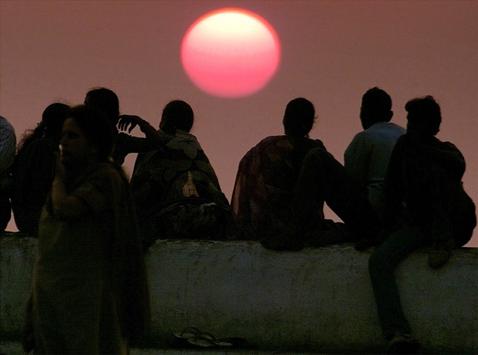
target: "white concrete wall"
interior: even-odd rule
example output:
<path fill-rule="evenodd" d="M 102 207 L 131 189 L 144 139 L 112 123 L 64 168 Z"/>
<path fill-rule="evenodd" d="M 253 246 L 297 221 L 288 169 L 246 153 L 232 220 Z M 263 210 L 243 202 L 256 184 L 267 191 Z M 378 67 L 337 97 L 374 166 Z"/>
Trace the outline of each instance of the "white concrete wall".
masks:
<path fill-rule="evenodd" d="M 23 325 L 25 305 L 30 294 L 31 280 L 31 273 L 35 257 L 36 241 L 35 239 L 23 237 L 5 237 L 0 235 L 0 339 L 8 337 L 21 335 Z"/>
<path fill-rule="evenodd" d="M 173 333 L 192 325 L 217 337 L 243 337 L 257 349 L 327 351 L 364 351 L 384 348 L 384 344 L 378 322 L 367 267 L 369 252 L 359 254 L 350 246 L 337 246 L 286 253 L 279 253 L 267 250 L 254 242 L 158 241 L 147 256 L 153 315 L 153 338 L 165 346 Z M 403 305 L 414 332 L 427 350 L 478 353 L 478 249 L 464 249 L 456 251 L 448 264 L 441 270 L 431 270 L 427 265 L 425 252 L 416 252 L 399 267 L 397 274 Z M 19 334 L 21 323 L 22 305 L 28 292 L 35 241 L 27 239 L 0 238 L 0 334 Z"/>

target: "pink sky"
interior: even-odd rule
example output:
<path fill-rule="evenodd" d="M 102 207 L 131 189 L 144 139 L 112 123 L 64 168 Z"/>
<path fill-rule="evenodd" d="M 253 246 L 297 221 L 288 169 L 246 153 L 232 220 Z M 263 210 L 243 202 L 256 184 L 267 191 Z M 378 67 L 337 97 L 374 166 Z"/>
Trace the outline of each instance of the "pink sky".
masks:
<path fill-rule="evenodd" d="M 141 1 L 38 1 L 0 0 L 0 113 L 11 121 L 20 137 L 25 129 L 34 127 L 45 107 L 52 102 L 81 103 L 87 90 L 97 86 L 107 86 L 118 93 L 123 113 L 138 114 L 157 126 L 163 106 L 170 100 L 179 98 L 188 101 L 196 112 L 196 123 L 193 133 L 197 135 L 214 166 L 226 195 L 230 197 L 239 160 L 247 150 L 264 137 L 281 133 L 281 118 L 286 103 L 294 97 L 303 96 L 315 103 L 319 118 L 311 136 L 321 138 L 338 160 L 343 161 L 343 153 L 354 134 L 361 129 L 358 117 L 361 96 L 366 89 L 377 85 L 390 93 L 394 102 L 395 122 L 405 125 L 404 103 L 413 97 L 431 94 L 441 103 L 444 124 L 438 138 L 454 142 L 464 154 L 468 165 L 464 180 L 465 187 L 474 200 L 478 202 L 478 66 L 478 1 L 322 1 L 318 0 L 232 1 L 185 0 Z M 238 99 L 215 98 L 202 92 L 191 83 L 181 67 L 180 56 L 181 39 L 188 27 L 205 12 L 226 6 L 241 7 L 255 12 L 266 19 L 275 27 L 282 44 L 282 60 L 276 75 L 263 90 L 249 97 Z M 471 244 L 478 247 L 478 232 Z M 128 159 L 127 170 L 132 166 L 132 159 Z"/>

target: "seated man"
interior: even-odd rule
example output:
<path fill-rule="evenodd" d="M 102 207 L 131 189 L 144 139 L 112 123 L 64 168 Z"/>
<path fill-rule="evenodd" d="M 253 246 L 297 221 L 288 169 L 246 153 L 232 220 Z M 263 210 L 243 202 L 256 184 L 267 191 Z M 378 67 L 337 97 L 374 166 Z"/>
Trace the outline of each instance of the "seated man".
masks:
<path fill-rule="evenodd" d="M 399 138 L 392 153 L 385 183 L 385 211 L 384 215 L 386 238 L 370 257 L 369 269 L 380 321 L 384 335 L 389 342 L 389 352 L 411 353 L 418 350 L 419 344 L 411 335 L 411 329 L 403 313 L 394 274 L 395 267 L 413 251 L 422 246 L 429 245 L 434 246 L 429 257 L 429 266 L 436 268 L 442 266 L 449 258 L 451 248 L 461 246 L 468 242 L 476 225 L 475 207 L 473 202 L 463 189 L 462 180 L 465 169 L 465 162 L 462 154 L 453 144 L 441 141 L 434 136 L 438 133 L 441 120 L 440 107 L 431 96 L 409 101 L 405 107 L 408 113 L 407 133 Z"/>
<path fill-rule="evenodd" d="M 383 90 L 375 87 L 370 89 L 363 95 L 360 113 L 360 118 L 362 126 L 364 130 L 356 135 L 346 150 L 344 156 L 344 165 L 347 172 L 356 182 L 359 186 L 364 195 L 366 195 L 376 214 L 381 217 L 383 209 L 383 185 L 390 157 L 394 146 L 399 137 L 405 133 L 405 129 L 391 122 L 390 121 L 393 115 L 391 97 Z"/>
<path fill-rule="evenodd" d="M 151 127 L 147 122 L 136 116 L 121 116 L 119 124 L 120 129 L 130 131 L 137 124 L 147 137 L 127 140 L 123 148 L 125 152 L 139 151 L 131 181 L 131 188 L 137 211 L 138 217 L 145 248 L 149 247 L 157 239 L 225 239 L 231 225 L 232 217 L 229 204 L 221 189 L 213 168 L 195 136 L 190 133 L 195 118 L 191 106 L 184 101 L 176 100 L 167 104 L 163 111 L 159 131 L 151 132 Z"/>
<path fill-rule="evenodd" d="M 371 209 L 366 199 L 360 197 L 358 191 L 347 176 L 344 168 L 326 149 L 322 142 L 308 137 L 315 119 L 315 108 L 311 102 L 303 98 L 297 98 L 289 102 L 285 110 L 283 122 L 285 135 L 267 137 L 246 153 L 240 162 L 232 199 L 232 207 L 243 239 L 261 239 L 263 245 L 269 248 L 280 250 L 286 249 L 297 250 L 307 245 L 319 246 L 334 243 L 355 240 L 360 237 L 377 232 Z M 324 219 L 323 208 L 324 201 L 344 221 L 346 225 Z"/>

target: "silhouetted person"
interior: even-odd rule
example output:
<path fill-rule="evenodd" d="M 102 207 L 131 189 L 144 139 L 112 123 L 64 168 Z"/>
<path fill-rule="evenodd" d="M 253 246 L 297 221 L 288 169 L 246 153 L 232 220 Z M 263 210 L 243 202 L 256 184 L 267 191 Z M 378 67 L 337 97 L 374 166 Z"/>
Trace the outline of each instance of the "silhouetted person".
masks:
<path fill-rule="evenodd" d="M 384 335 L 389 342 L 389 351 L 394 352 L 415 352 L 418 348 L 418 343 L 411 335 L 411 329 L 402 311 L 399 294 L 394 276 L 394 270 L 399 263 L 417 248 L 428 245 L 433 247 L 429 256 L 429 265 L 435 268 L 444 265 L 450 256 L 451 248 L 461 246 L 468 242 L 476 225 L 475 207 L 473 202 L 465 192 L 461 182 L 465 169 L 465 163 L 463 155 L 452 143 L 441 141 L 434 136 L 438 133 L 441 120 L 440 107 L 431 96 L 410 100 L 405 107 L 408 113 L 407 133 L 398 139 L 392 154 L 385 182 L 385 215 L 386 239 L 374 252 L 370 258 L 369 269 L 379 316 Z"/>
<path fill-rule="evenodd" d="M 239 229 L 244 232 L 243 239 L 260 239 L 265 247 L 280 250 L 293 249 L 297 250 L 305 246 L 317 246 L 355 240 L 369 234 L 376 234 L 376 228 L 373 224 L 373 213 L 366 199 L 360 197 L 357 189 L 346 174 L 344 167 L 328 152 L 321 141 L 310 139 L 308 135 L 315 121 L 315 108 L 311 102 L 303 98 L 297 98 L 289 102 L 285 110 L 283 122 L 285 135 L 267 137 L 247 152 L 240 162 L 232 199 L 232 206 Z M 324 201 L 344 220 L 345 225 L 324 219 L 323 208 Z"/>
<path fill-rule="evenodd" d="M 221 189 L 214 170 L 196 137 L 190 133 L 194 120 L 194 113 L 189 104 L 179 99 L 168 103 L 163 110 L 159 131 L 153 131 L 150 125 L 138 116 L 121 116 L 119 128 L 130 131 L 137 124 L 147 138 L 132 138 L 123 146 L 127 152 L 143 152 L 138 155 L 131 181 L 131 187 L 137 209 L 144 246 L 148 247 L 157 239 L 225 239 L 231 226 L 232 217 L 229 204 Z"/>
<path fill-rule="evenodd" d="M 389 95 L 382 89 L 375 87 L 370 89 L 363 95 L 360 113 L 360 118 L 362 126 L 364 130 L 356 135 L 346 150 L 344 156 L 344 166 L 348 173 L 356 182 L 369 201 L 378 216 L 382 216 L 384 205 L 384 181 L 388 165 L 393 148 L 399 137 L 405 133 L 405 129 L 391 122 L 393 114 L 392 107 L 392 101 Z"/>
<path fill-rule="evenodd" d="M 116 126 L 118 122 L 120 113 L 119 106 L 119 100 L 117 94 L 111 90 L 107 88 L 102 87 L 93 89 L 87 92 L 84 102 L 87 106 L 93 107 L 102 111 L 110 122 L 113 127 L 117 127 Z"/>
<path fill-rule="evenodd" d="M 119 165 L 123 165 L 124 159 L 123 146 L 124 142 L 118 135 L 117 125 L 118 123 L 120 114 L 119 99 L 116 93 L 110 89 L 102 87 L 98 88 L 94 88 L 87 92 L 84 102 L 85 105 L 92 107 L 103 112 L 111 124 L 113 132 L 113 148 L 112 157 L 113 161 Z"/>
<path fill-rule="evenodd" d="M 16 139 L 15 132 L 13 127 L 6 118 L 0 116 L 0 232 L 3 232 L 7 226 L 11 216 L 11 204 L 10 200 L 12 179 L 11 176 L 11 168 L 14 161 L 16 146 Z"/>
<path fill-rule="evenodd" d="M 55 169 L 62 126 L 70 111 L 70 107 L 61 103 L 52 103 L 43 112 L 41 121 L 34 130 L 26 132 L 19 146 L 13 169 L 12 209 L 18 230 L 36 237 L 40 215 L 55 174 Z"/>
<path fill-rule="evenodd" d="M 35 264 L 32 289 L 31 316 L 34 344 L 26 342 L 25 348 L 34 347 L 35 353 L 46 354 L 126 354 L 128 345 L 138 344 L 148 322 L 148 297 L 143 257 L 127 181 L 122 171 L 109 160 L 113 141 L 111 124 L 100 112 L 82 105 L 73 108 L 62 129 L 60 157 L 51 190 L 40 220 L 38 236 L 38 256 Z"/>

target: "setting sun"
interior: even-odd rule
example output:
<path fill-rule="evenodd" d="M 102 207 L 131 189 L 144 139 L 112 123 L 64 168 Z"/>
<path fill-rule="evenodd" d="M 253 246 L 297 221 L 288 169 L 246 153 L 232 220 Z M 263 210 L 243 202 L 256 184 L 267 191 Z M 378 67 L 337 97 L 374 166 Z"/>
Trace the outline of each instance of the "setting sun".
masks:
<path fill-rule="evenodd" d="M 226 8 L 207 13 L 194 22 L 187 31 L 183 39 L 181 47 L 181 60 L 186 73 L 196 86 L 209 94 L 222 97 L 240 97 L 249 95 L 263 88 L 277 71 L 280 60 L 280 44 L 278 36 L 272 26 L 263 18 L 249 11 L 235 8 Z"/>

